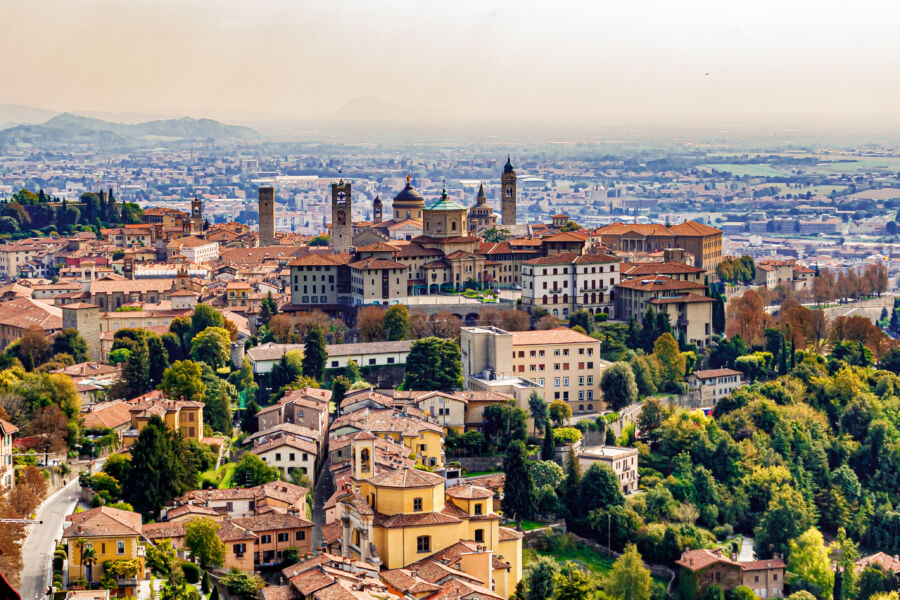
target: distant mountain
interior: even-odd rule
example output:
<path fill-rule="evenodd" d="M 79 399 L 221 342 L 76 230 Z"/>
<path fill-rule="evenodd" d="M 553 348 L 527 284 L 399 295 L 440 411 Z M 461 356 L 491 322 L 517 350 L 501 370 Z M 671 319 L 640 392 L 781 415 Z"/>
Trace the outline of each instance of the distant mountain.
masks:
<path fill-rule="evenodd" d="M 369 96 L 350 100 L 346 103 L 333 114 L 333 118 L 340 120 L 385 121 L 400 121 L 433 120 L 454 116 L 450 113 L 436 108 L 425 106 L 419 106 L 411 107 L 392 104 L 380 98 Z"/>
<path fill-rule="evenodd" d="M 260 137 L 256 131 L 247 127 L 227 125 L 214 120 L 186 118 L 149 121 L 135 124 L 116 123 L 96 118 L 64 113 L 37 125 L 20 125 L 0 130 L 0 149 L 9 149 L 17 147 L 39 147 L 51 148 L 74 145 L 113 149 L 148 146 L 193 141 L 204 141 L 211 138 L 221 141 L 248 140 Z"/>
<path fill-rule="evenodd" d="M 48 110 L 34 107 L 15 104 L 6 104 L 0 103 L 0 123 L 5 124 L 35 124 L 44 122 L 58 113 L 57 111 Z"/>

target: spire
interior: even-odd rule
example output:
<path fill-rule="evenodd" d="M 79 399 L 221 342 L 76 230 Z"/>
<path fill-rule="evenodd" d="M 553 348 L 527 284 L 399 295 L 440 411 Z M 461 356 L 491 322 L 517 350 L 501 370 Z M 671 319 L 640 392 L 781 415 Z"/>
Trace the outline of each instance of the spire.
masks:
<path fill-rule="evenodd" d="M 483 181 L 480 185 L 477 196 L 478 201 L 485 200 L 486 200 L 486 196 L 483 184 Z"/>
<path fill-rule="evenodd" d="M 338 169 L 338 173 L 340 178 L 339 185 L 342 185 L 344 182 L 342 176 L 342 167 Z"/>
<path fill-rule="evenodd" d="M 504 167 L 504 172 L 506 173 L 511 172 L 515 169 L 514 168 L 511 162 L 511 155 L 508 154 L 508 159 L 506 164 Z"/>

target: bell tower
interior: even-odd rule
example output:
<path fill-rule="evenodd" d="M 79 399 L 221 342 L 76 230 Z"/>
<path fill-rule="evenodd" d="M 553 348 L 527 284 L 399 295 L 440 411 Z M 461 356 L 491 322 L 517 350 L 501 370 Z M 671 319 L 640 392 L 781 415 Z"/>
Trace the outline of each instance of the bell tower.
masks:
<path fill-rule="evenodd" d="M 516 175 L 511 161 L 511 157 L 508 154 L 508 159 L 501 176 L 501 212 L 503 225 L 516 225 L 516 201 L 517 197 L 516 182 Z"/>
<path fill-rule="evenodd" d="M 376 196 L 376 197 L 373 203 L 373 219 L 372 217 L 373 224 L 379 224 L 382 222 L 383 214 L 383 205 L 380 197 Z"/>
<path fill-rule="evenodd" d="M 352 217 L 351 184 L 342 179 L 337 183 L 333 183 L 331 187 L 332 195 L 332 213 L 331 246 L 333 252 L 349 252 L 352 246 Z"/>
<path fill-rule="evenodd" d="M 196 195 L 191 202 L 191 214 L 190 218 L 193 232 L 202 232 L 203 228 L 202 203 Z"/>

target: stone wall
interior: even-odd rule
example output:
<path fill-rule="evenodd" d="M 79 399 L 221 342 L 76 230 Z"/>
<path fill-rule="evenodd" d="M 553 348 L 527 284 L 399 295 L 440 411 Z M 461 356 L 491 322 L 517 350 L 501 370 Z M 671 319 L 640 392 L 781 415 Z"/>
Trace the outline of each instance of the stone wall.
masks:
<path fill-rule="evenodd" d="M 465 470 L 470 471 L 497 471 L 502 470 L 503 456 L 483 456 L 479 457 L 456 457 L 452 458 L 448 457 L 448 461 L 455 461 L 460 463 Z"/>

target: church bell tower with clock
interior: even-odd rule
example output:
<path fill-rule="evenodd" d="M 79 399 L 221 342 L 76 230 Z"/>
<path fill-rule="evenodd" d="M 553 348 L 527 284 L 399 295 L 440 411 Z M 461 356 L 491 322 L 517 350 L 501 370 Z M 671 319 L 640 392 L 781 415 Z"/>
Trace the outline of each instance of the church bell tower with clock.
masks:
<path fill-rule="evenodd" d="M 509 154 L 508 159 L 503 171 L 501 178 L 501 216 L 503 225 L 514 225 L 517 223 L 516 216 L 516 176 Z"/>
<path fill-rule="evenodd" d="M 350 252 L 352 245 L 352 221 L 351 184 L 342 179 L 337 183 L 333 183 L 331 187 L 332 193 L 332 213 L 331 246 L 332 252 Z"/>

